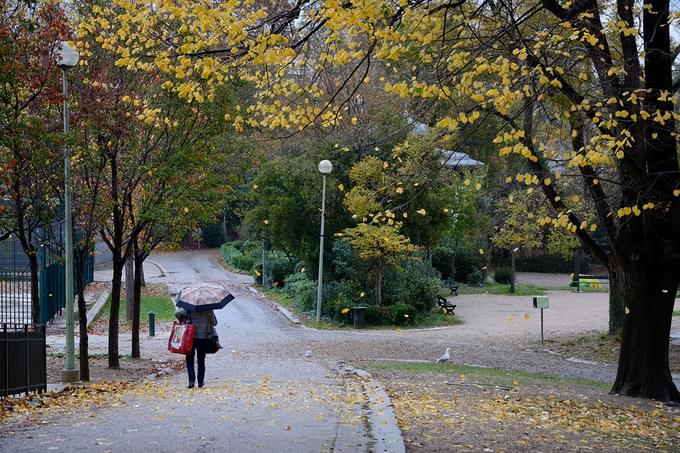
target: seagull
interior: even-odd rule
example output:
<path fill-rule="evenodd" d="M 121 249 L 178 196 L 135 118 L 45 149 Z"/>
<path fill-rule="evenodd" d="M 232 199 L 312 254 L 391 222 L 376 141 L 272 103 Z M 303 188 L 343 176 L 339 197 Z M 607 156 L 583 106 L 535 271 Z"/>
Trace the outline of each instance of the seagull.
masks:
<path fill-rule="evenodd" d="M 312 352 L 309 348 L 305 353 L 305 357 L 308 358 L 310 358 L 312 356 Z"/>
<path fill-rule="evenodd" d="M 451 349 L 447 347 L 445 353 L 435 361 L 438 363 L 443 363 L 448 361 L 450 357 L 449 354 L 450 350 Z"/>

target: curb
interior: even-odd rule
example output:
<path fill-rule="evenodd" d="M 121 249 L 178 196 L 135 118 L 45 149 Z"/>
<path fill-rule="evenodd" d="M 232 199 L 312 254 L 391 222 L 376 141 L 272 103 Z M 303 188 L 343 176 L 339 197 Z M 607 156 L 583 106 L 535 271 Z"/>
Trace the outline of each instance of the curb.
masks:
<path fill-rule="evenodd" d="M 262 297 L 265 301 L 269 302 L 275 310 L 282 314 L 283 317 L 287 319 L 290 323 L 298 325 L 302 325 L 300 319 L 298 318 L 286 308 L 279 304 L 269 299 L 263 294 L 256 289 L 251 286 L 248 286 L 249 291 L 258 296 L 258 297 Z"/>
<path fill-rule="evenodd" d="M 372 378 L 371 374 L 364 370 L 350 367 L 346 367 L 346 371 L 355 375 L 360 378 L 364 393 L 368 401 L 368 421 L 370 428 L 370 434 L 374 443 L 371 451 L 389 453 L 405 453 L 405 446 L 401 430 L 398 425 L 397 419 L 393 409 L 393 404 L 388 394 L 382 385 L 377 381 Z"/>
<path fill-rule="evenodd" d="M 108 285 L 104 292 L 101 294 L 95 303 L 87 312 L 86 316 L 87 322 L 87 326 L 89 327 L 96 317 L 101 309 L 106 303 L 112 291 L 111 285 Z"/>
<path fill-rule="evenodd" d="M 162 265 L 161 264 L 147 258 L 145 261 L 146 262 L 155 266 L 156 266 L 161 273 L 160 277 L 164 277 L 168 275 L 169 273 L 167 269 Z"/>

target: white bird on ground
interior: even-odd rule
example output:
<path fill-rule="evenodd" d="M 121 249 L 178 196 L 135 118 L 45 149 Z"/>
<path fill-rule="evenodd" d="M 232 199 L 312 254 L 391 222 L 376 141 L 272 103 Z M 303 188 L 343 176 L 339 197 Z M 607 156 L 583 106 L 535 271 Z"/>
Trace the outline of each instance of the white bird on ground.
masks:
<path fill-rule="evenodd" d="M 308 358 L 310 358 L 312 356 L 312 352 L 309 348 L 305 353 L 305 357 Z"/>
<path fill-rule="evenodd" d="M 450 354 L 450 348 L 447 347 L 445 353 L 435 361 L 438 363 L 443 363 L 448 361 L 450 357 L 449 352 Z"/>

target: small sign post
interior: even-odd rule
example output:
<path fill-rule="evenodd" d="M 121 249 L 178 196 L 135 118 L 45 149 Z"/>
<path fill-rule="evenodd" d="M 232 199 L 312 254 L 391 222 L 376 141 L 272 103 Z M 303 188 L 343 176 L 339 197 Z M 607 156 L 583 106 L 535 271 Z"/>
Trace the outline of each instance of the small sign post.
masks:
<path fill-rule="evenodd" d="M 543 310 L 549 308 L 549 300 L 547 296 L 533 296 L 533 308 L 540 308 L 541 318 L 541 344 L 544 344 L 544 333 Z"/>

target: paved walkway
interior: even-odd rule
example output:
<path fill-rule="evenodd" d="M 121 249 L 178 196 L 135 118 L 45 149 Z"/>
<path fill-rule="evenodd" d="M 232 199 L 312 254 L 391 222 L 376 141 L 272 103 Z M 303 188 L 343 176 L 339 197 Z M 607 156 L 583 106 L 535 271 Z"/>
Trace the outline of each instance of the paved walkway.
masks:
<path fill-rule="evenodd" d="M 371 428 L 365 421 L 367 400 L 362 387 L 357 381 L 342 378 L 316 357 L 304 357 L 305 345 L 298 336 L 300 329 L 289 325 L 270 305 L 260 303 L 242 282 L 245 277 L 228 273 L 208 260 L 207 254 L 192 254 L 182 259 L 174 255 L 161 265 L 167 269 L 167 275 L 147 276 L 148 281 L 161 280 L 174 285 L 197 280 L 219 280 L 228 283 L 236 299 L 224 309 L 217 312 L 221 342 L 225 349 L 207 358 L 206 388 L 187 390 L 185 372 L 158 384 L 148 391 L 137 391 L 125 396 L 123 405 L 79 412 L 67 417 L 54 417 L 37 426 L 29 424 L 13 427 L 9 435 L 6 430 L 0 433 L 0 451 L 23 452 L 46 451 L 90 452 L 94 451 L 135 452 L 201 451 L 276 452 L 372 452 L 374 441 Z M 157 339 L 144 342 L 147 353 L 153 350 L 155 342 L 165 343 L 160 334 Z M 92 341 L 93 352 L 104 346 L 102 338 Z"/>

